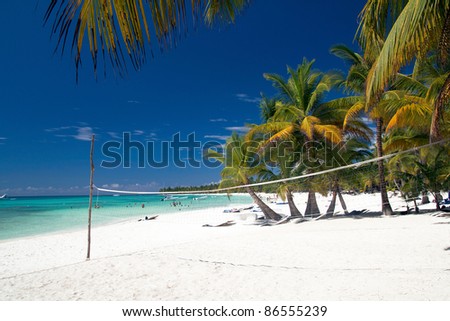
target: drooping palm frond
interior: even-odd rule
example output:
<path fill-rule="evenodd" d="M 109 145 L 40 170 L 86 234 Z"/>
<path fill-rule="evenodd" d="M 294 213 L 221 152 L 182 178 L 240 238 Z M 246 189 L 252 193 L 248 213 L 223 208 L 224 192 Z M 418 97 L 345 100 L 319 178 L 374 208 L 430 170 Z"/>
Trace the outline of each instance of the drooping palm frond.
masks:
<path fill-rule="evenodd" d="M 342 141 L 342 132 L 337 126 L 333 125 L 327 125 L 315 124 L 313 130 L 320 136 L 325 138 L 325 139 L 334 143 L 338 143 Z"/>
<path fill-rule="evenodd" d="M 415 79 L 420 79 L 420 81 L 427 85 L 442 74 L 442 70 L 436 66 L 435 62 L 436 62 L 436 54 L 431 54 L 424 58 L 423 57 L 419 57 L 416 59 L 411 77 Z"/>
<path fill-rule="evenodd" d="M 362 111 L 364 111 L 366 106 L 363 99 L 353 104 L 348 110 L 345 116 L 343 123 L 343 129 L 345 130 L 350 122 L 354 119 L 358 117 Z"/>
<path fill-rule="evenodd" d="M 282 128 L 281 129 L 272 135 L 267 141 L 262 143 L 262 147 L 267 146 L 267 145 L 276 141 L 293 139 L 293 134 L 297 129 L 298 131 L 298 127 L 296 124 L 292 123 L 287 126 L 283 127 L 281 127 L 281 126 L 281 122 L 276 125 Z"/>
<path fill-rule="evenodd" d="M 355 118 L 351 119 L 347 119 L 346 126 L 345 125 L 344 136 L 357 139 L 361 139 L 367 142 L 368 142 L 372 141 L 374 134 L 373 130 L 369 127 L 368 120 L 363 120 L 360 118 Z"/>
<path fill-rule="evenodd" d="M 269 136 L 270 137 L 276 133 L 288 127 L 292 127 L 292 122 L 288 121 L 271 121 L 266 123 L 265 123 L 251 128 L 248 132 L 245 137 L 246 141 L 251 141 L 255 140 L 256 136 L 260 134 L 264 135 L 265 137 Z"/>
<path fill-rule="evenodd" d="M 399 103 L 406 103 L 401 107 L 399 108 L 391 118 L 385 129 L 387 132 L 394 128 L 411 127 L 415 125 L 418 127 L 428 127 L 430 117 L 431 119 L 432 110 L 431 106 L 427 103 L 410 103 L 406 100 Z"/>
<path fill-rule="evenodd" d="M 277 74 L 270 73 L 266 73 L 263 75 L 265 79 L 271 81 L 274 87 L 280 92 L 280 96 L 285 96 L 289 97 L 290 100 L 295 101 L 295 96 L 288 84 L 284 79 L 283 77 Z"/>
<path fill-rule="evenodd" d="M 260 104 L 260 112 L 261 118 L 263 122 L 267 122 L 273 116 L 276 111 L 276 103 L 277 101 L 275 99 L 269 98 L 263 95 L 260 96 L 262 96 Z"/>
<path fill-rule="evenodd" d="M 236 15 L 251 1 L 247 0 L 210 0 L 207 1 L 204 9 L 206 22 L 211 25 L 217 21 L 230 22 L 234 22 L 236 18 Z M 194 9 L 196 6 L 201 9 L 202 5 L 202 0 L 191 0 L 192 6 Z M 180 2 L 180 0 L 177 1 Z"/>
<path fill-rule="evenodd" d="M 386 153 L 391 153 L 425 145 L 428 141 L 428 134 L 422 131 L 418 131 L 414 129 L 409 128 L 407 129 L 394 129 L 385 137 L 385 141 L 383 143 L 383 148 Z"/>
<path fill-rule="evenodd" d="M 189 7 L 194 21 L 204 18 L 209 25 L 216 20 L 234 21 L 235 15 L 243 9 L 250 0 L 154 0 L 150 1 L 138 0 L 51 0 L 43 20 L 47 22 L 53 19 L 51 31 L 57 38 L 57 48 L 63 52 L 69 40 L 75 56 L 75 62 L 77 73 L 82 60 L 83 44 L 88 43 L 94 67 L 94 73 L 97 69 L 99 50 L 102 54 L 104 63 L 108 55 L 113 67 L 123 73 L 125 69 L 126 61 L 121 48 L 124 47 L 134 68 L 139 69 L 146 57 L 145 42 L 150 43 L 152 30 L 161 49 L 171 47 L 179 37 L 181 31 L 186 31 L 188 20 L 187 14 Z"/>
<path fill-rule="evenodd" d="M 276 109 L 272 119 L 269 119 L 269 123 L 275 120 L 277 122 L 281 122 L 285 121 L 288 122 L 293 122 L 297 120 L 298 118 L 302 118 L 305 117 L 305 111 L 291 104 L 284 104 L 281 102 L 277 102 L 276 105 Z"/>
<path fill-rule="evenodd" d="M 320 80 L 311 87 L 311 92 L 305 112 L 305 114 L 311 114 L 313 110 L 319 106 L 323 98 L 324 94 L 332 90 L 332 88 L 338 87 L 343 81 L 343 77 L 341 73 L 335 72 L 330 72 L 323 75 Z"/>
<path fill-rule="evenodd" d="M 447 72 L 447 73 L 437 76 L 431 83 L 429 87 L 428 91 L 426 95 L 426 99 L 431 103 L 435 103 L 439 96 L 441 95 L 445 95 L 447 91 L 443 90 L 445 85 L 446 81 L 450 74 L 450 72 Z M 444 98 L 443 103 L 447 102 Z"/>
<path fill-rule="evenodd" d="M 449 5 L 450 0 L 411 0 L 406 2 L 385 0 L 381 1 L 370 0 L 368 4 L 372 9 L 376 7 L 376 11 L 362 11 L 362 20 L 359 32 L 361 41 L 367 54 L 373 52 L 370 44 L 379 45 L 380 37 L 384 36 L 388 30 L 389 32 L 380 52 L 377 56 L 368 77 L 366 93 L 367 103 L 371 104 L 376 101 L 396 72 L 416 56 L 423 57 L 431 47 L 436 49 Z M 389 30 L 388 25 L 382 26 L 388 17 L 387 8 L 392 8 L 396 14 L 400 12 Z M 373 19 L 376 12 L 379 12 L 378 22 Z"/>
<path fill-rule="evenodd" d="M 300 127 L 301 130 L 309 140 L 312 140 L 313 139 L 314 131 L 314 127 L 315 125 L 320 123 L 320 119 L 316 117 L 312 116 L 306 116 L 302 121 Z"/>
<path fill-rule="evenodd" d="M 360 14 L 360 23 L 356 35 L 361 45 L 365 50 L 365 56 L 371 63 L 375 60 L 379 53 L 383 45 L 386 35 L 393 24 L 402 11 L 408 0 L 368 0 Z M 370 51 L 366 49 L 370 47 Z"/>
<path fill-rule="evenodd" d="M 353 65 L 364 64 L 364 60 L 362 56 L 352 50 L 348 47 L 344 45 L 335 45 L 330 49 L 330 53 L 343 60 L 347 63 L 351 65 Z"/>
<path fill-rule="evenodd" d="M 403 90 L 421 97 L 425 97 L 427 95 L 428 89 L 426 85 L 425 85 L 420 81 L 412 77 L 410 77 L 406 75 L 401 74 L 397 74 L 393 83 L 391 87 L 393 89 Z"/>

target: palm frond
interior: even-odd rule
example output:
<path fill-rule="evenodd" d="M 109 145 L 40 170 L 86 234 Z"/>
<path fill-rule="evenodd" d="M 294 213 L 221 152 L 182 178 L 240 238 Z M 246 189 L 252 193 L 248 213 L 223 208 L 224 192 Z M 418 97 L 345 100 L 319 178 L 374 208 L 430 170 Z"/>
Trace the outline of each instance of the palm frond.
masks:
<path fill-rule="evenodd" d="M 430 123 L 425 120 L 430 119 L 432 112 L 432 110 L 429 104 L 407 104 L 398 109 L 394 116 L 390 120 L 386 127 L 386 131 L 388 132 L 394 128 L 410 127 L 416 125 L 414 124 L 419 124 L 419 126 L 423 126 L 424 122 L 425 124 Z"/>
<path fill-rule="evenodd" d="M 397 89 L 406 91 L 409 93 L 413 93 L 421 97 L 425 97 L 427 95 L 428 89 L 425 85 L 416 79 L 399 73 L 400 74 L 397 74 L 393 83 L 391 87 L 393 89 Z"/>
<path fill-rule="evenodd" d="M 356 53 L 348 47 L 344 45 L 335 45 L 330 49 L 330 53 L 343 60 L 347 63 L 351 65 L 354 65 L 363 64 L 364 62 L 363 58 L 357 53 Z"/>
<path fill-rule="evenodd" d="M 145 61 L 146 53 L 145 46 L 146 42 L 151 44 L 151 26 L 161 49 L 171 48 L 179 37 L 181 31 L 186 31 L 188 22 L 187 13 L 189 4 L 195 21 L 203 18 L 210 24 L 217 20 L 234 21 L 236 15 L 248 4 L 250 0 L 164 0 L 154 1 L 132 0 L 51 0 L 44 17 L 45 24 L 53 18 L 51 32 L 57 36 L 56 50 L 60 49 L 63 54 L 67 43 L 71 36 L 77 74 L 81 63 L 84 42 L 88 44 L 95 73 L 97 71 L 98 59 L 98 51 L 102 51 L 103 60 L 106 65 L 105 57 L 109 56 L 113 68 L 121 74 L 126 71 L 126 62 L 121 48 L 124 47 L 133 67 L 138 70 Z"/>
<path fill-rule="evenodd" d="M 301 130 L 309 140 L 312 140 L 313 138 L 314 132 L 314 128 L 315 124 L 320 123 L 320 121 L 317 117 L 311 116 L 306 116 L 302 121 L 300 127 Z"/>
<path fill-rule="evenodd" d="M 295 101 L 295 96 L 288 85 L 288 84 L 283 77 L 277 74 L 269 73 L 268 73 L 263 74 L 263 75 L 265 79 L 271 81 L 273 86 L 280 91 L 281 95 L 284 96 L 289 97 L 290 101 Z"/>
<path fill-rule="evenodd" d="M 321 136 L 325 138 L 325 139 L 334 143 L 338 143 L 342 141 L 342 132 L 337 126 L 331 125 L 325 125 L 315 124 L 313 130 Z"/>
<path fill-rule="evenodd" d="M 365 104 L 363 100 L 356 101 L 348 110 L 345 116 L 343 123 L 343 129 L 346 130 L 347 126 L 348 122 L 349 124 L 351 120 L 357 118 L 360 113 L 365 109 Z"/>
<path fill-rule="evenodd" d="M 410 0 L 405 5 L 392 27 L 384 43 L 380 53 L 374 63 L 368 77 L 366 93 L 367 101 L 369 105 L 376 101 L 394 75 L 399 69 L 410 61 L 415 55 L 422 56 L 427 52 L 427 49 L 436 44 L 445 16 L 446 8 L 448 8 L 448 0 Z M 370 48 L 366 47 L 366 51 L 370 51 Z"/>

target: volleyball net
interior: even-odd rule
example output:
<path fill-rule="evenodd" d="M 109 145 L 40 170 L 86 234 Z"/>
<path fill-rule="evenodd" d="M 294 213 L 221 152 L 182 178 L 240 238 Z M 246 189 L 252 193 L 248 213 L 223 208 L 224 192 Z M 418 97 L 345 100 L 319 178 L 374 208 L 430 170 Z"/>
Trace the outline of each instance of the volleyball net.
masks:
<path fill-rule="evenodd" d="M 389 199 L 394 211 L 402 211 L 417 207 L 426 194 L 432 203 L 437 189 L 443 192 L 449 189 L 449 138 L 439 141 L 388 154 L 381 157 L 373 157 L 355 149 L 353 153 L 360 153 L 360 160 L 344 164 L 346 157 L 341 157 L 341 161 L 328 164 L 317 153 L 318 165 L 314 168 L 301 168 L 297 163 L 289 168 L 277 168 L 277 161 L 271 161 L 272 168 L 271 175 L 249 175 L 249 183 L 235 186 L 221 186 L 210 189 L 195 189 L 191 187 L 184 190 L 135 191 L 93 186 L 97 193 L 95 208 L 100 209 L 106 204 L 121 204 L 119 211 L 145 216 L 169 213 L 197 211 L 210 211 L 214 208 L 220 208 L 220 213 L 242 213 L 248 211 L 254 211 L 256 217 L 259 210 L 254 198 L 249 196 L 248 190 L 254 191 L 261 201 L 277 212 L 288 215 L 290 210 L 286 199 L 288 190 L 292 194 L 294 203 L 303 215 L 308 209 L 311 191 L 314 193 L 320 214 L 326 214 L 333 205 L 333 214 L 357 213 L 376 209 L 381 210 L 380 190 L 382 186 L 378 169 L 380 162 L 384 165 L 385 186 L 388 191 Z M 301 175 L 291 175 L 297 171 Z"/>

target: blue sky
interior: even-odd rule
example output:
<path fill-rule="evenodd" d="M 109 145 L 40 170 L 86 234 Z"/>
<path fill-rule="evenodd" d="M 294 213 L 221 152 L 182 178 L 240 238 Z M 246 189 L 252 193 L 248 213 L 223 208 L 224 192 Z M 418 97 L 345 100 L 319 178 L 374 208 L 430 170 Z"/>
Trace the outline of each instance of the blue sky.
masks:
<path fill-rule="evenodd" d="M 178 131 L 184 140 L 192 132 L 202 143 L 212 139 L 222 142 L 223 137 L 231 134 L 232 129 L 238 130 L 247 123 L 257 123 L 259 119 L 258 99 L 261 91 L 270 96 L 276 92 L 263 77 L 263 73 L 270 72 L 286 75 L 286 65 L 296 66 L 305 57 L 316 60 L 315 67 L 325 71 L 333 69 L 345 70 L 345 65 L 337 58 L 329 54 L 329 48 L 336 44 L 346 44 L 355 47 L 353 40 L 357 25 L 357 17 L 366 1 L 360 0 L 319 0 L 315 1 L 275 0 L 254 1 L 238 18 L 235 24 L 212 28 L 201 27 L 195 31 L 191 29 L 187 37 L 180 42 L 177 48 L 161 54 L 154 44 L 155 59 L 149 58 L 139 73 L 130 66 L 126 79 L 116 78 L 111 69 L 107 69 L 107 78 L 101 76 L 95 81 L 86 51 L 78 85 L 75 81 L 75 67 L 69 51 L 63 56 L 53 53 L 56 41 L 50 39 L 50 27 L 43 25 L 43 16 L 48 0 L 22 2 L 12 1 L 3 2 L 0 14 L 0 26 L 2 30 L 0 89 L 0 194 L 29 195 L 86 194 L 89 180 L 89 136 L 94 132 L 97 137 L 95 155 L 95 185 L 132 190 L 157 190 L 162 186 L 193 185 L 219 181 L 221 169 L 197 168 L 138 168 L 135 161 L 130 168 L 105 169 L 100 166 L 101 161 L 107 159 L 101 152 L 102 144 L 122 136 L 122 132 L 130 132 L 133 140 L 144 142 L 152 141 L 157 145 L 172 138 Z"/>

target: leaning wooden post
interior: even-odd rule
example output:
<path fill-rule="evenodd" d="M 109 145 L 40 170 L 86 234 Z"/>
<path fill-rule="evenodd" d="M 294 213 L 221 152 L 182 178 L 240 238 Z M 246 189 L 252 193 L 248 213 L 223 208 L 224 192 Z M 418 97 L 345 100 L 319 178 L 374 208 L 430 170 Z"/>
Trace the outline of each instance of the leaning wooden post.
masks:
<path fill-rule="evenodd" d="M 90 256 L 91 234 L 91 218 L 92 208 L 93 190 L 93 186 L 94 166 L 93 157 L 94 147 L 95 135 L 92 135 L 91 143 L 90 156 L 90 175 L 89 196 L 89 201 L 88 222 L 88 241 L 87 256 L 86 260 L 90 260 Z"/>

